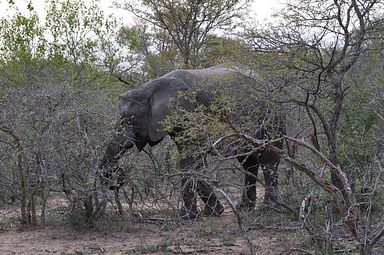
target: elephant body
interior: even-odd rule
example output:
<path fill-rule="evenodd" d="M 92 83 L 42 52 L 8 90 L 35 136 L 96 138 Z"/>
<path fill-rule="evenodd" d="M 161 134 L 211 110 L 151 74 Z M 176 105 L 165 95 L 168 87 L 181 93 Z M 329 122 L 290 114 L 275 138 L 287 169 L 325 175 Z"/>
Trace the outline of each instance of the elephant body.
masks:
<path fill-rule="evenodd" d="M 175 70 L 157 79 L 150 81 L 135 89 L 130 90 L 120 96 L 119 117 L 116 126 L 116 132 L 108 144 L 105 152 L 100 162 L 100 169 L 114 165 L 127 149 L 135 146 L 141 151 L 147 144 L 153 146 L 159 143 L 165 136 L 170 135 L 176 143 L 179 151 L 186 150 L 187 145 L 175 139 L 179 133 L 178 127 L 167 131 L 163 126 L 162 122 L 170 112 L 171 105 L 182 108 L 188 111 L 193 111 L 200 104 L 208 106 L 215 95 L 219 93 L 221 84 L 226 83 L 230 93 L 237 94 L 246 93 L 246 87 L 250 87 L 254 79 L 237 69 L 219 66 L 204 69 L 188 70 Z M 265 202 L 276 202 L 278 193 L 277 186 L 278 182 L 277 169 L 279 158 L 272 152 L 265 150 L 258 150 L 249 156 L 238 157 L 239 162 L 250 175 L 245 175 L 245 186 L 240 207 L 254 207 L 256 199 L 256 179 L 258 168 L 262 167 L 266 183 Z M 201 180 L 195 180 L 188 176 L 188 170 L 195 165 L 196 158 L 191 156 L 180 159 L 180 167 L 185 170 L 186 175 L 182 178 L 183 192 L 183 206 L 180 211 L 182 218 L 191 219 L 198 217 L 195 192 L 197 192 L 205 204 L 204 215 L 220 215 L 223 211 L 223 207 L 212 190 L 209 184 Z M 259 116 L 255 116 L 255 128 L 254 137 L 258 139 L 267 139 L 281 136 L 285 133 L 285 123 L 279 115 L 275 115 L 269 108 L 261 112 Z M 184 96 L 180 96 L 181 91 L 197 91 L 195 100 L 190 100 Z M 271 112 L 273 117 L 269 119 L 268 125 L 262 125 L 267 115 L 271 116 Z M 276 142 L 273 146 L 283 148 L 282 142 Z M 108 172 L 104 172 L 104 178 L 108 178 L 112 175 Z"/>

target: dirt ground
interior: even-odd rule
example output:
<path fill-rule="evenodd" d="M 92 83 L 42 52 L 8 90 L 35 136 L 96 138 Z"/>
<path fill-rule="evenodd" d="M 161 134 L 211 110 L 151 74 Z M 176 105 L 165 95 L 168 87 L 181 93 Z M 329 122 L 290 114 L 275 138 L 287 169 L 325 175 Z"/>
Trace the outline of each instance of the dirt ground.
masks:
<path fill-rule="evenodd" d="M 245 238 L 242 234 L 230 209 L 226 208 L 225 212 L 221 217 L 213 218 L 203 218 L 194 223 L 182 222 L 172 225 L 155 222 L 133 222 L 126 231 L 103 231 L 77 230 L 73 228 L 61 226 L 30 229 L 20 231 L 15 227 L 0 228 L 0 255 L 23 254 L 74 254 L 78 255 L 83 254 L 249 254 L 250 250 Z M 254 227 L 248 234 L 258 255 L 281 254 L 300 254 L 292 250 L 295 245 L 296 232 L 292 231 Z M 8 215 L 16 214 L 17 208 L 9 209 L 0 211 L 0 222 Z"/>

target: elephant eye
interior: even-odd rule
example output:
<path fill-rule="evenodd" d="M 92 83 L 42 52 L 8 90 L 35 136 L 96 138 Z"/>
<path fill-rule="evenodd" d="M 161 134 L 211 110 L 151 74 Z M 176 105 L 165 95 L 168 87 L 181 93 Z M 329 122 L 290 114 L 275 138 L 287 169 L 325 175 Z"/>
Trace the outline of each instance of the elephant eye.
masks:
<path fill-rule="evenodd" d="M 127 122 L 129 123 L 133 120 L 134 116 L 134 115 L 130 115 L 132 116 L 127 116 L 126 121 Z"/>
<path fill-rule="evenodd" d="M 125 126 L 130 125 L 132 120 L 133 120 L 134 116 L 135 115 L 124 115 L 126 116 L 122 116 L 120 119 L 120 125 Z"/>

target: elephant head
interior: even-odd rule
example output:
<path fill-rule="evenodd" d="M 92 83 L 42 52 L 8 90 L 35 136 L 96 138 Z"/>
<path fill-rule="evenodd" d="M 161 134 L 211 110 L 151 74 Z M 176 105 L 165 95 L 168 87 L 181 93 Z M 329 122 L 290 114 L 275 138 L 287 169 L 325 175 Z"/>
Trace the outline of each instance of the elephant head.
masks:
<path fill-rule="evenodd" d="M 170 103 L 177 104 L 187 110 L 193 110 L 197 105 L 197 103 L 179 95 L 181 91 L 185 91 L 191 88 L 185 82 L 180 79 L 171 77 L 163 77 L 147 82 L 140 87 L 129 91 L 120 96 L 119 113 L 114 136 L 108 144 L 104 155 L 100 163 L 100 168 L 104 168 L 112 166 L 124 153 L 128 149 L 135 145 L 140 151 L 148 144 L 152 146 L 158 143 L 168 134 L 163 126 L 162 122 L 170 112 Z M 112 176 L 111 172 L 115 172 L 119 180 L 119 172 L 115 169 L 103 170 L 102 178 L 104 182 L 109 180 Z M 203 103 L 207 101 L 206 97 L 198 96 Z"/>

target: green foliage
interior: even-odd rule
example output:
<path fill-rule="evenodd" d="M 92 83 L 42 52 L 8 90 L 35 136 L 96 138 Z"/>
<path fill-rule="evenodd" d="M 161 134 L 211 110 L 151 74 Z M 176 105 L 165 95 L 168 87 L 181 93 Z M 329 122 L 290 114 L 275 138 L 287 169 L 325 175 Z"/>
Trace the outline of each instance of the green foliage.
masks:
<path fill-rule="evenodd" d="M 132 221 L 129 217 L 115 214 L 110 216 L 108 215 L 101 217 L 93 222 L 93 230 L 103 232 L 131 232 L 132 230 Z"/>
<path fill-rule="evenodd" d="M 147 47 L 148 34 L 147 36 L 144 29 L 143 31 L 139 26 L 127 27 L 124 27 L 126 26 L 120 28 L 118 36 L 118 40 L 117 40 L 120 45 L 126 45 L 128 46 L 130 50 L 137 51 L 144 50 L 144 48 Z"/>
<path fill-rule="evenodd" d="M 0 70 L 1 74 L 0 79 L 3 81 L 0 88 L 0 97 L 7 87 L 17 87 L 27 83 L 31 73 L 37 72 L 44 63 L 44 59 L 47 47 L 47 42 L 44 36 L 44 29 L 39 26 L 40 22 L 36 13 L 32 12 L 28 15 L 24 15 L 17 11 L 11 19 L 4 17 L 0 19 Z"/>
<path fill-rule="evenodd" d="M 90 229 L 94 231 L 103 232 L 132 232 L 132 219 L 127 216 L 114 214 L 110 215 L 105 215 L 97 218 L 93 217 L 89 217 L 83 209 L 78 208 L 65 215 L 61 215 L 63 221 L 65 221 L 68 225 L 77 230 L 83 230 Z"/>
<path fill-rule="evenodd" d="M 84 210 L 78 210 L 71 212 L 68 216 L 68 225 L 77 230 L 92 229 L 94 226 L 94 219 L 92 218 L 87 217 Z"/>
<path fill-rule="evenodd" d="M 46 13 L 45 22 L 40 21 L 35 10 L 31 9 L 26 15 L 16 11 L 14 15 L 5 17 L 0 20 L 1 27 L 0 36 L 0 64 L 1 78 L 4 82 L 0 90 L 9 87 L 18 87 L 28 85 L 34 77 L 55 76 L 55 80 L 68 81 L 74 86 L 84 84 L 97 88 L 102 83 L 112 86 L 111 79 L 105 79 L 105 69 L 113 70 L 118 63 L 131 60 L 130 55 L 126 53 L 124 49 L 119 49 L 114 41 L 117 33 L 117 22 L 111 17 L 106 18 L 103 12 L 99 9 L 97 0 L 90 2 L 68 0 L 64 1 L 48 0 L 46 4 Z M 104 70 L 99 68 L 103 66 Z"/>
<path fill-rule="evenodd" d="M 230 133 L 233 132 L 226 121 L 222 121 L 221 117 L 225 114 L 231 114 L 233 110 L 233 102 L 229 95 L 224 93 L 212 101 L 208 110 L 205 105 L 201 105 L 191 112 L 178 106 L 172 102 L 170 104 L 171 110 L 171 114 L 167 116 L 163 122 L 164 127 L 170 132 L 172 132 L 174 127 L 181 126 L 183 131 L 175 138 L 177 142 L 190 146 L 190 150 L 187 152 L 190 156 L 191 153 L 200 153 L 201 149 L 205 150 L 217 139 Z M 194 102 L 196 95 L 196 91 L 189 91 L 185 93 L 180 93 L 180 97 L 188 98 L 189 102 Z M 185 155 L 181 155 L 183 158 Z"/>
<path fill-rule="evenodd" d="M 378 125 L 378 119 L 376 115 L 373 111 L 373 109 L 368 108 L 369 98 L 367 94 L 363 91 L 356 90 L 351 92 L 345 103 L 343 110 L 344 120 L 341 124 L 339 129 L 341 142 L 340 147 L 340 156 L 344 162 L 342 164 L 359 169 L 369 166 L 373 159 L 376 149 L 376 136 L 380 127 Z"/>
<path fill-rule="evenodd" d="M 248 65 L 252 62 L 254 57 L 252 53 L 250 48 L 246 47 L 241 41 L 235 38 L 227 37 L 216 35 L 210 35 L 201 52 L 198 57 L 201 66 L 210 67 L 219 64 L 236 63 L 240 63 Z"/>
<path fill-rule="evenodd" d="M 54 59 L 67 59 L 76 65 L 84 63 L 94 63 L 100 60 L 100 56 L 103 42 L 108 35 L 109 31 L 113 29 L 116 25 L 116 21 L 109 19 L 105 19 L 103 12 L 98 8 L 98 1 L 92 1 L 89 5 L 84 1 L 77 1 L 69 0 L 63 1 L 51 0 L 48 2 L 46 22 L 45 26 L 52 36 L 49 55 Z"/>
<path fill-rule="evenodd" d="M 208 238 L 212 238 L 218 235 L 220 230 L 220 229 L 216 222 L 210 219 L 207 219 L 207 220 L 200 222 L 196 223 L 195 225 L 192 233 L 195 238 L 204 237 Z"/>
<path fill-rule="evenodd" d="M 219 235 L 219 241 L 222 246 L 233 246 L 235 243 L 235 238 L 232 236 L 225 235 L 221 234 L 223 235 Z"/>
<path fill-rule="evenodd" d="M 172 244 L 172 240 L 166 239 L 164 239 L 159 242 L 159 243 L 151 245 L 139 245 L 129 252 L 129 254 L 133 255 L 138 254 L 150 254 L 155 253 L 168 254 L 172 254 L 170 247 Z"/>
<path fill-rule="evenodd" d="M 39 26 L 39 19 L 36 13 L 32 13 L 29 15 L 24 15 L 18 12 L 11 19 L 3 18 L 0 21 L 0 25 L 2 29 L 0 30 L 1 42 L 0 50 L 2 53 L 2 58 L 4 61 L 15 60 L 21 61 L 20 60 L 27 61 L 37 57 L 44 57 L 46 40 L 43 37 L 44 30 Z"/>

